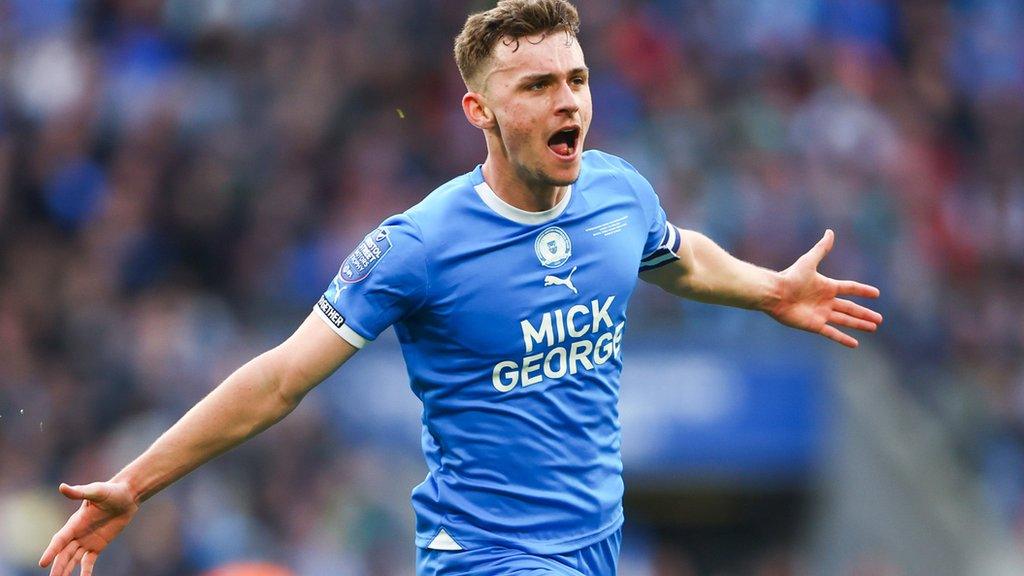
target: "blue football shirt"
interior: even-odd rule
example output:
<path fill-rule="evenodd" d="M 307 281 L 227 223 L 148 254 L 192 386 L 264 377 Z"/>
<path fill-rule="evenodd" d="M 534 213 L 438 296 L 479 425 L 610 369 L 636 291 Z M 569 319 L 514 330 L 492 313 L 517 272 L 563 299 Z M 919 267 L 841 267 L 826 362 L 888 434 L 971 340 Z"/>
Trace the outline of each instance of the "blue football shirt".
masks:
<path fill-rule="evenodd" d="M 577 549 L 606 538 L 621 525 L 623 488 L 617 403 L 627 305 L 641 271 L 673 261 L 680 240 L 648 182 L 627 162 L 602 152 L 584 152 L 579 179 L 553 209 L 541 213 L 525 212 L 505 203 L 486 185 L 480 167 L 443 185 L 407 211 L 386 220 L 357 246 L 314 309 L 344 339 L 360 348 L 393 324 L 405 358 L 412 390 L 422 402 L 422 447 L 430 473 L 413 492 L 418 547 L 453 550 L 499 544 L 538 554 L 555 554 Z"/>

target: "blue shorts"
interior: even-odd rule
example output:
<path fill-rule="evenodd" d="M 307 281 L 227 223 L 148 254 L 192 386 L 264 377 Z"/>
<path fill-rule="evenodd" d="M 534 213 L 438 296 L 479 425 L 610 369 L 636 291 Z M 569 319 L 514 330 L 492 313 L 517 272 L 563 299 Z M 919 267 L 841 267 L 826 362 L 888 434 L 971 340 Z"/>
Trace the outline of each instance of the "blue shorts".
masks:
<path fill-rule="evenodd" d="M 534 555 L 519 550 L 498 546 L 494 546 L 458 551 L 440 551 L 417 548 L 417 576 L 615 576 L 623 532 L 621 528 L 606 539 L 576 551 L 551 555 Z"/>

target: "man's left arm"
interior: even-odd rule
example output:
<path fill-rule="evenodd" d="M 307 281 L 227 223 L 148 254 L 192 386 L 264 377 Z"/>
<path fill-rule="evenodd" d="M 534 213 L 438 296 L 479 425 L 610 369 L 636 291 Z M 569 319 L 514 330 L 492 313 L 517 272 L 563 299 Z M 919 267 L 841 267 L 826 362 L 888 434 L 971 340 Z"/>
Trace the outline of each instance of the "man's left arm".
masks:
<path fill-rule="evenodd" d="M 815 333 L 852 348 L 859 346 L 857 340 L 841 331 L 837 327 L 850 328 L 873 333 L 882 321 L 882 316 L 876 312 L 844 298 L 850 296 L 877 298 L 880 290 L 872 286 L 853 281 L 831 279 L 817 272 L 818 266 L 834 245 L 834 233 L 829 229 L 816 245 L 785 270 L 777 272 L 762 268 L 735 258 L 705 236 L 697 232 L 679 229 L 680 243 L 676 253 L 679 258 L 658 268 L 640 273 L 641 278 L 675 295 L 703 302 L 763 311 L 782 324 Z"/>

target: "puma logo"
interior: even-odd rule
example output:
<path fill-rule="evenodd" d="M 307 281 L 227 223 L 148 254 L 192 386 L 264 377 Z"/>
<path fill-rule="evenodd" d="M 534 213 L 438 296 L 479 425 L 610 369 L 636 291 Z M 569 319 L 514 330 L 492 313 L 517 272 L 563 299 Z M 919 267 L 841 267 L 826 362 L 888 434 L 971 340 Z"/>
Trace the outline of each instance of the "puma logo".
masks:
<path fill-rule="evenodd" d="M 562 279 L 553 275 L 547 275 L 544 279 L 544 286 L 561 285 L 571 290 L 574 294 L 578 294 L 578 290 L 574 285 L 571 278 L 573 273 L 577 270 L 577 267 L 573 267 L 566 278 Z"/>

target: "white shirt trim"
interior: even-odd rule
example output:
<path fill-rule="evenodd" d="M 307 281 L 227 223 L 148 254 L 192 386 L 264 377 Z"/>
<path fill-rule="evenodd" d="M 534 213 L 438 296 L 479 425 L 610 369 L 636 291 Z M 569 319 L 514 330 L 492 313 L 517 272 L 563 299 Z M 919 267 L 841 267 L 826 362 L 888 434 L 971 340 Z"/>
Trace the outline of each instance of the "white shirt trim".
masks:
<path fill-rule="evenodd" d="M 540 212 L 532 212 L 523 210 L 509 204 L 496 195 L 487 183 L 483 181 L 473 187 L 484 203 L 496 213 L 515 222 L 526 225 L 534 225 L 546 223 L 560 216 L 568 206 L 575 184 L 571 185 L 562 198 L 555 206 L 548 210 Z"/>
<path fill-rule="evenodd" d="M 642 264 L 643 267 L 656 267 L 659 265 L 669 261 L 678 260 L 679 256 L 674 253 L 667 253 L 662 256 L 647 260 L 643 261 Z"/>
<path fill-rule="evenodd" d="M 438 534 L 427 546 L 428 549 L 443 551 L 460 551 L 464 548 L 458 544 L 442 527 Z"/>
<path fill-rule="evenodd" d="M 354 347 L 361 350 L 370 340 L 361 336 L 350 328 L 347 324 L 343 324 L 339 327 L 316 305 L 314 309 L 319 317 L 326 323 L 329 328 Z"/>

